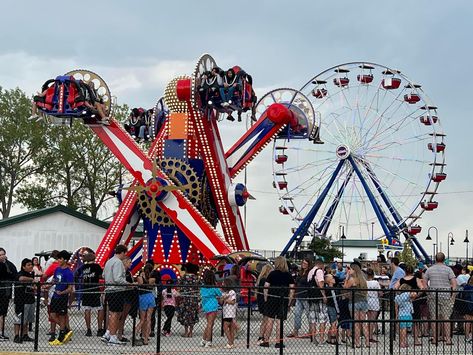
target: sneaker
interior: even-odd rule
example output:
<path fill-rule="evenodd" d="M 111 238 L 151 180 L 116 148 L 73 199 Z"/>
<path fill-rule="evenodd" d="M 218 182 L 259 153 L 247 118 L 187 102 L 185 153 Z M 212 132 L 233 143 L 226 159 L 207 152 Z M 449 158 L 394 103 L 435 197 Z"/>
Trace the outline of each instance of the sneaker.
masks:
<path fill-rule="evenodd" d="M 233 349 L 234 347 L 234 345 L 232 344 L 228 344 L 224 347 L 227 349 Z"/>
<path fill-rule="evenodd" d="M 13 342 L 16 343 L 21 343 L 22 342 L 19 336 L 20 335 L 16 335 L 14 338 Z"/>
<path fill-rule="evenodd" d="M 48 343 L 51 345 L 54 346 L 60 345 L 63 345 L 63 342 L 59 341 L 59 339 L 55 339 L 54 341 Z"/>
<path fill-rule="evenodd" d="M 285 348 L 285 345 L 281 342 L 277 342 L 279 343 L 275 343 L 275 348 Z"/>
<path fill-rule="evenodd" d="M 97 337 L 101 337 L 105 334 L 105 330 L 103 329 L 98 329 L 96 335 Z"/>
<path fill-rule="evenodd" d="M 149 337 L 155 337 L 155 332 L 150 332 Z"/>
<path fill-rule="evenodd" d="M 27 335 L 29 334 L 24 334 L 22 337 L 22 341 L 31 342 L 32 342 L 35 340 Z"/>
<path fill-rule="evenodd" d="M 235 119 L 232 115 L 228 115 L 227 118 L 227 120 L 231 121 L 235 121 Z"/>
<path fill-rule="evenodd" d="M 211 341 L 207 341 L 204 347 L 209 348 L 213 346 Z"/>
<path fill-rule="evenodd" d="M 142 339 L 138 339 L 136 340 L 135 341 L 134 346 L 143 346 L 144 344 L 143 340 Z"/>
<path fill-rule="evenodd" d="M 65 343 L 71 340 L 73 334 L 72 330 L 68 330 L 66 334 L 64 336 L 63 343 Z"/>
<path fill-rule="evenodd" d="M 120 340 L 120 341 L 125 343 L 129 342 L 129 339 L 125 337 L 122 336 Z"/>
<path fill-rule="evenodd" d="M 207 342 L 207 341 L 202 339 L 200 343 L 201 346 L 204 347 L 205 347 L 205 346 Z"/>
<path fill-rule="evenodd" d="M 126 344 L 126 342 L 124 342 L 116 338 L 114 339 L 110 339 L 107 343 L 108 345 L 113 346 L 122 346 Z"/>
<path fill-rule="evenodd" d="M 223 107 L 228 107 L 229 105 L 229 103 L 227 102 L 222 102 L 221 105 Z"/>
<path fill-rule="evenodd" d="M 49 337 L 48 342 L 53 342 L 56 338 L 56 334 L 54 333 L 50 333 L 50 339 Z"/>
<path fill-rule="evenodd" d="M 266 342 L 264 341 L 260 343 L 259 346 L 262 347 L 268 347 L 269 349 L 269 342 Z"/>
<path fill-rule="evenodd" d="M 33 121 L 33 120 L 37 120 L 41 117 L 39 115 L 36 114 L 32 115 L 27 119 Z"/>
<path fill-rule="evenodd" d="M 170 332 L 166 332 L 165 336 L 167 337 L 171 336 L 171 332 L 169 331 Z"/>
<path fill-rule="evenodd" d="M 8 341 L 9 339 L 9 337 L 4 335 L 0 335 L 0 341 Z"/>
<path fill-rule="evenodd" d="M 91 329 L 88 329 L 85 335 L 85 336 L 90 337 L 92 336 L 92 332 Z"/>
<path fill-rule="evenodd" d="M 101 337 L 101 341 L 107 343 L 108 343 L 108 342 L 110 339 L 110 335 L 105 334 Z"/>

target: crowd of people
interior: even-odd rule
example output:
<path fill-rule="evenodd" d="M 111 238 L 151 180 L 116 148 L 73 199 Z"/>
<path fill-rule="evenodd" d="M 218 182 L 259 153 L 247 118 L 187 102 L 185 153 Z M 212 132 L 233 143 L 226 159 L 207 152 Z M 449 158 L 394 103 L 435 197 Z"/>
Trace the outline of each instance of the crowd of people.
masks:
<path fill-rule="evenodd" d="M 399 348 L 409 347 L 409 337 L 413 338 L 413 345 L 421 345 L 423 336 L 429 337 L 432 345 L 443 341 L 445 345 L 452 345 L 452 332 L 465 335 L 465 341 L 472 342 L 473 307 L 473 280 L 467 267 L 453 268 L 445 265 L 445 254 L 438 253 L 434 264 L 427 268 L 422 263 L 415 267 L 401 263 L 397 257 L 391 258 L 389 266 L 376 267 L 356 260 L 346 266 L 335 262 L 327 265 L 321 260 L 303 259 L 299 265 L 291 264 L 282 256 L 276 258 L 272 264 L 265 264 L 259 274 L 255 290 L 258 309 L 262 316 L 257 343 L 262 347 L 284 347 L 284 338 L 309 338 L 315 345 L 353 342 L 354 347 L 370 347 L 378 341 L 379 332 L 377 321 L 381 312 L 392 312 L 390 319 L 395 319 L 399 334 Z M 216 318 L 221 311 L 224 331 L 229 349 L 233 348 L 238 331 L 237 312 L 240 295 L 239 284 L 239 268 L 236 264 L 221 282 L 217 283 L 216 272 L 211 268 L 200 270 L 199 266 L 189 263 L 182 266 L 184 273 L 179 280 L 161 280 L 161 274 L 150 259 L 137 275 L 130 273 L 131 262 L 126 245 L 118 245 L 112 258 L 107 261 L 104 268 L 95 262 L 95 254 L 90 252 L 83 255 L 83 263 L 73 274 L 69 262 L 71 253 L 54 250 L 43 269 L 37 258 L 23 258 L 19 270 L 7 259 L 5 249 L 0 247 L 0 341 L 9 341 L 5 321 L 14 290 L 13 343 L 33 341 L 28 332 L 35 319 L 35 310 L 38 297 L 47 305 L 49 325 L 49 344 L 53 346 L 66 344 L 73 335 L 68 312 L 74 299 L 84 313 L 85 329 L 81 329 L 87 337 L 93 336 L 92 314 L 96 314 L 97 322 L 96 336 L 109 345 L 124 345 L 130 340 L 125 337 L 125 324 L 127 317 L 139 318 L 133 332 L 138 335 L 135 345 L 147 345 L 158 330 L 164 336 L 171 335 L 174 316 L 183 328 L 182 338 L 191 338 L 201 310 L 206 318 L 200 346 L 211 348 Z M 280 327 L 291 312 L 293 320 L 290 333 L 282 337 Z M 161 330 L 156 329 L 156 309 L 162 309 L 165 319 Z M 458 321 L 456 329 L 451 329 L 449 319 Z M 430 325 L 429 319 L 439 320 Z M 412 320 L 424 320 L 421 324 Z M 303 330 L 303 323 L 309 326 Z"/>

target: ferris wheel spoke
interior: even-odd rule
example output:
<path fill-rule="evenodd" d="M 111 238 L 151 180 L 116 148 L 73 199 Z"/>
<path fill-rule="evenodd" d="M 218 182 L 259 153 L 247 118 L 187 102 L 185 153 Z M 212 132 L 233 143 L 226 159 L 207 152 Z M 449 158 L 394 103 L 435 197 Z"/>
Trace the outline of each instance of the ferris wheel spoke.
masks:
<path fill-rule="evenodd" d="M 411 118 L 414 122 L 418 116 L 414 116 L 418 110 L 416 110 L 406 115 L 401 117 L 400 119 L 388 126 L 383 128 L 383 130 L 379 132 L 379 131 L 374 135 L 370 138 L 372 139 L 377 138 L 375 139 L 381 140 L 387 136 L 392 132 L 397 132 L 403 129 L 405 124 L 412 122 L 408 119 Z M 382 116 L 380 116 L 381 120 Z"/>
<path fill-rule="evenodd" d="M 369 147 L 369 151 L 372 152 L 379 152 L 392 147 L 395 146 L 404 146 L 421 142 L 429 140 L 429 137 L 424 135 L 422 135 L 411 137 L 405 140 L 399 141 L 392 141 L 381 144 L 376 144 L 376 143 L 380 143 L 383 141 L 379 141 L 375 142 L 375 144 Z"/>
<path fill-rule="evenodd" d="M 394 160 L 397 161 L 409 162 L 423 164 L 423 165 L 428 164 L 432 161 L 428 160 L 422 160 L 418 159 L 401 157 L 395 156 L 390 156 L 378 154 L 366 154 L 365 153 L 364 158 L 381 159 L 385 159 L 390 161 L 390 162 Z"/>

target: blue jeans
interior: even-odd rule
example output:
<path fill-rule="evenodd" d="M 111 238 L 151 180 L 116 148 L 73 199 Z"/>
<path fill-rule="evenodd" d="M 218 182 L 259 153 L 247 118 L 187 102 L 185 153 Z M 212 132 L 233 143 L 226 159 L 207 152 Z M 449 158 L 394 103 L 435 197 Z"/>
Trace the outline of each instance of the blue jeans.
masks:
<path fill-rule="evenodd" d="M 145 137 L 145 132 L 148 127 L 148 131 L 147 133 L 151 138 L 152 134 L 152 128 L 151 126 L 147 127 L 146 125 L 142 125 L 141 127 L 140 125 L 139 133 L 138 137 L 144 139 Z"/>
<path fill-rule="evenodd" d="M 233 98 L 233 96 L 235 88 L 232 86 L 231 86 L 227 88 L 220 87 L 220 95 L 223 102 L 227 102 Z M 225 90 L 227 90 L 227 93 L 225 93 Z"/>
<path fill-rule="evenodd" d="M 309 323 L 311 323 L 311 320 L 309 314 L 309 310 L 310 306 L 308 300 L 302 300 L 296 299 L 294 314 L 294 328 L 297 332 L 301 329 L 302 321 L 302 317 L 304 313 L 305 313 L 308 319 Z"/>

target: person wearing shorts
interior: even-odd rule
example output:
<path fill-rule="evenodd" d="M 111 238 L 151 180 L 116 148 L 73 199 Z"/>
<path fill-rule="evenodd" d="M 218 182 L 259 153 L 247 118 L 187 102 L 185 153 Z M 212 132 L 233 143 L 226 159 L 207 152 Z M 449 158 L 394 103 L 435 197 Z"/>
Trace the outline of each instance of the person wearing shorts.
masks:
<path fill-rule="evenodd" d="M 126 277 L 126 270 L 123 261 L 126 257 L 126 254 L 128 250 L 125 245 L 120 244 L 115 247 L 115 255 L 106 262 L 103 274 L 106 286 L 106 301 L 108 305 L 109 315 L 108 329 L 102 337 L 102 341 L 107 342 L 108 345 L 123 345 L 126 343 L 118 339 L 117 334 L 120 324 L 120 319 L 124 309 L 125 295 L 126 288 L 124 286 L 128 284 Z"/>
<path fill-rule="evenodd" d="M 407 348 L 408 344 L 407 337 L 407 329 L 412 327 L 412 314 L 414 311 L 412 301 L 416 296 L 416 292 L 410 292 L 411 288 L 408 284 L 404 284 L 399 287 L 400 292 L 395 298 L 395 302 L 398 307 L 398 318 L 401 322 L 400 323 L 400 335 L 399 339 L 401 348 Z"/>
<path fill-rule="evenodd" d="M 68 304 L 69 296 L 73 291 L 73 285 L 74 279 L 73 274 L 69 267 L 68 262 L 70 258 L 71 254 L 65 250 L 62 250 L 58 255 L 59 267 L 55 270 L 53 282 L 55 285 L 55 290 L 51 300 L 51 317 L 60 327 L 60 331 L 58 337 L 52 341 L 49 342 L 50 345 L 62 345 L 68 341 L 69 341 L 72 336 L 72 331 L 66 327 L 67 321 L 66 321 L 68 310 Z"/>
<path fill-rule="evenodd" d="M 215 287 L 216 283 L 216 280 L 214 272 L 210 270 L 206 270 L 203 275 L 204 287 L 200 288 L 200 293 L 202 301 L 202 308 L 205 314 L 207 322 L 203 335 L 203 338 L 201 342 L 201 346 L 206 347 L 212 347 L 212 337 L 213 329 L 218 309 L 218 300 L 222 295 L 222 294 L 219 288 Z"/>
<path fill-rule="evenodd" d="M 98 325 L 97 336 L 103 336 L 105 332 L 103 325 L 104 321 L 104 316 L 99 283 L 103 273 L 101 266 L 95 262 L 95 254 L 91 252 L 83 255 L 84 264 L 80 268 L 77 273 L 81 276 L 82 284 L 81 306 L 84 311 L 84 317 L 87 329 L 85 336 L 92 336 L 91 323 L 91 314 L 93 310 L 97 311 L 97 319 Z"/>
<path fill-rule="evenodd" d="M 18 274 L 18 282 L 15 286 L 15 297 L 14 302 L 15 306 L 14 327 L 14 334 L 15 332 L 14 343 L 20 343 L 26 341 L 33 341 L 33 339 L 29 337 L 28 332 L 29 324 L 34 322 L 35 318 L 35 298 L 34 289 L 32 284 L 34 280 L 34 276 L 32 260 L 26 258 L 22 260 L 21 266 L 21 270 Z"/>
<path fill-rule="evenodd" d="M 452 269 L 445 264 L 445 254 L 440 252 L 435 255 L 436 263 L 428 268 L 424 275 L 424 287 L 434 291 L 427 292 L 427 299 L 431 319 L 448 320 L 452 310 L 455 294 L 450 292 L 452 290 L 456 290 L 457 286 L 457 281 Z M 439 325 L 443 327 L 443 332 L 446 345 L 452 345 L 451 332 L 451 324 L 447 321 Z M 437 335 L 441 332 L 436 329 L 438 323 L 434 323 L 433 328 L 433 343 L 438 343 Z"/>

